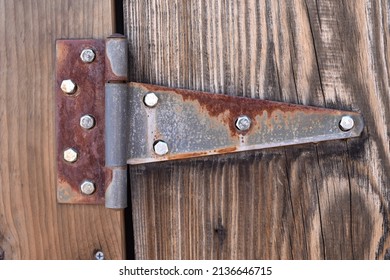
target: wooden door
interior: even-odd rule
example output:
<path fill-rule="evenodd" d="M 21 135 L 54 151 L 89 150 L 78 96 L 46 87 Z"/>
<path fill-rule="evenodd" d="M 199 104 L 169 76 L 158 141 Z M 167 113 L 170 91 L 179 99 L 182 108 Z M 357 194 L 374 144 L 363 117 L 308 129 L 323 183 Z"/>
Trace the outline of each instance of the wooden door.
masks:
<path fill-rule="evenodd" d="M 365 128 L 360 138 L 272 149 L 237 154 L 130 167 L 132 207 L 127 211 L 132 218 L 134 234 L 126 232 L 127 243 L 134 239 L 135 257 L 139 259 L 390 259 L 389 223 L 390 191 L 390 167 L 389 22 L 389 4 L 385 1 L 364 0 L 248 1 L 218 0 L 187 1 L 173 0 L 124 0 L 125 29 L 130 49 L 130 80 L 161 85 L 362 112 L 365 122 Z M 95 250 L 102 250 L 108 260 L 125 258 L 125 243 L 123 211 L 108 210 L 102 206 L 80 205 L 61 205 L 56 202 L 54 99 L 55 40 L 61 38 L 105 38 L 115 31 L 114 1 L 93 0 L 0 0 L 0 174 L 0 259 L 91 259 Z"/>
<path fill-rule="evenodd" d="M 389 38 L 389 5 L 388 1 L 360 0 L 254 1 L 212 0 L 196 1 L 162 0 L 156 1 L 124 0 L 125 30 L 129 42 L 131 81 L 302 104 L 362 112 L 365 122 L 365 128 L 360 138 L 248 152 L 232 155 L 130 167 L 135 253 L 137 259 L 390 259 L 389 221 L 390 193 L 390 151 Z"/>
<path fill-rule="evenodd" d="M 125 257 L 124 227 L 123 211 L 114 211 L 106 209 L 102 206 L 81 205 L 61 205 L 56 202 L 56 175 L 54 102 L 55 44 L 56 39 L 65 38 L 104 38 L 114 32 L 114 1 L 96 0 L 42 0 L 36 1 L 14 0 L 0 0 L 0 162 L 0 259 L 93 259 L 95 250 L 101 250 L 107 259 L 121 259 Z"/>

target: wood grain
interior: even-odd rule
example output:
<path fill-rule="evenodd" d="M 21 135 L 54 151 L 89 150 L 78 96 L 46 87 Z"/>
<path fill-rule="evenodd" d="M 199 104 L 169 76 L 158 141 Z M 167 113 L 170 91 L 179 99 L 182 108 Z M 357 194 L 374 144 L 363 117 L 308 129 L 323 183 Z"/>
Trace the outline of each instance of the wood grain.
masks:
<path fill-rule="evenodd" d="M 16 0 L 10 1 L 0 0 L 0 87 L 0 248 L 4 253 L 5 259 L 92 259 L 95 250 L 102 249 L 107 259 L 119 259 L 124 257 L 124 231 L 123 212 L 107 210 L 102 206 L 60 205 L 56 203 L 55 148 L 54 95 L 55 51 L 55 40 L 59 38 L 103 38 L 113 33 L 113 6 L 111 1 L 73 0 L 53 0 L 32 1 Z"/>
<path fill-rule="evenodd" d="M 332 108 L 360 111 L 364 117 L 366 126 L 361 137 L 355 139 L 266 150 L 235 155 L 150 165 L 131 168 L 131 185 L 136 257 L 141 259 L 389 259 L 390 156 L 389 33 L 389 1 L 360 0 L 356 1 L 307 0 L 285 1 L 251 0 L 155 1 L 125 0 L 125 19 L 131 57 L 131 80 L 162 85 Z"/>

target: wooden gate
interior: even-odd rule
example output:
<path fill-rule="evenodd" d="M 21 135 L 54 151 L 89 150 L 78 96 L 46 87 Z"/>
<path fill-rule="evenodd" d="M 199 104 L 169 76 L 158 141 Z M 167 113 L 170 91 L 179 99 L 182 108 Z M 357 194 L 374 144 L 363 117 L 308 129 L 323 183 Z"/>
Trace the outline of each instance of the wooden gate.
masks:
<path fill-rule="evenodd" d="M 365 128 L 360 138 L 278 148 L 220 156 L 129 167 L 132 206 L 126 217 L 135 232 L 125 231 L 123 212 L 105 209 L 101 206 L 57 204 L 55 183 L 54 76 L 55 38 L 104 38 L 114 32 L 114 2 L 100 0 L 44 1 L 0 0 L 0 72 L 0 255 L 7 259 L 91 259 L 96 250 L 102 250 L 109 259 L 125 258 L 125 238 L 129 246 L 134 241 L 135 257 L 139 259 L 390 259 L 389 221 L 390 193 L 390 142 L 389 45 L 390 7 L 388 1 L 360 0 L 255 1 L 211 0 L 198 1 L 160 0 L 124 0 L 124 32 L 128 39 L 130 59 L 130 81 L 280 101 L 360 112 L 364 116 Z"/>

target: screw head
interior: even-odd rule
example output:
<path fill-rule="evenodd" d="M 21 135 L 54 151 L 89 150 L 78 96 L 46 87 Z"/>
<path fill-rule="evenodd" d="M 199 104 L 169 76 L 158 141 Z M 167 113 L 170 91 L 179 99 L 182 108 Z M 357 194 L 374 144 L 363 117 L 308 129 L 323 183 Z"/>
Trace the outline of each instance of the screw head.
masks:
<path fill-rule="evenodd" d="M 78 155 L 77 151 L 72 148 L 69 148 L 64 151 L 63 156 L 64 160 L 70 163 L 72 163 L 76 161 L 78 157 Z"/>
<path fill-rule="evenodd" d="M 348 116 L 343 116 L 340 121 L 339 126 L 342 131 L 347 131 L 351 130 L 354 126 L 354 121 L 352 117 Z"/>
<path fill-rule="evenodd" d="M 95 184 L 92 182 L 87 180 L 83 182 L 80 187 L 82 193 L 86 195 L 90 195 L 94 193 L 95 191 Z"/>
<path fill-rule="evenodd" d="M 80 126 L 83 128 L 88 130 L 93 128 L 95 125 L 95 120 L 93 116 L 89 115 L 85 115 L 80 118 Z"/>
<path fill-rule="evenodd" d="M 91 49 L 85 49 L 81 52 L 80 56 L 81 60 L 85 63 L 90 63 L 94 61 L 95 57 L 95 52 Z"/>
<path fill-rule="evenodd" d="M 104 260 L 105 258 L 104 253 L 101 251 L 97 251 L 95 254 L 95 259 L 98 260 Z"/>
<path fill-rule="evenodd" d="M 167 143 L 161 140 L 159 140 L 155 142 L 153 147 L 156 154 L 161 156 L 167 154 L 169 152 L 169 148 Z"/>
<path fill-rule="evenodd" d="M 144 104 L 148 107 L 155 107 L 157 105 L 158 101 L 159 100 L 157 95 L 155 93 L 151 92 L 149 93 L 147 93 L 144 97 Z"/>
<path fill-rule="evenodd" d="M 77 87 L 75 83 L 72 80 L 68 79 L 62 81 L 61 86 L 60 86 L 62 91 L 67 94 L 71 94 L 75 93 Z"/>
<path fill-rule="evenodd" d="M 238 117 L 235 124 L 237 129 L 241 131 L 245 131 L 249 129 L 251 125 L 251 119 L 247 116 L 243 115 Z"/>

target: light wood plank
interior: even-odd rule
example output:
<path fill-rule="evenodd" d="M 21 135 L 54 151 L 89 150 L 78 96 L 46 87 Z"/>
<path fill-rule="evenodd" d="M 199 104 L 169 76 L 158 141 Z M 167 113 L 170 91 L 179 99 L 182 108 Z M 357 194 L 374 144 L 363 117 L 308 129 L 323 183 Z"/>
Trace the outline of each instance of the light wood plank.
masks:
<path fill-rule="evenodd" d="M 113 5 L 111 1 L 97 0 L 44 0 L 40 1 L 8 0 L 0 0 L 0 165 L 0 245 L 6 259 L 91 259 L 96 249 L 102 249 L 107 258 L 118 259 L 124 258 L 124 230 L 123 211 L 106 210 L 103 206 L 61 205 L 56 203 L 55 147 L 54 96 L 55 40 L 59 38 L 103 38 L 113 33 Z"/>
<path fill-rule="evenodd" d="M 389 45 L 389 4 L 385 1 L 314 1 L 254 1 L 213 0 L 205 1 L 153 1 L 125 0 L 126 31 L 130 45 L 132 81 L 259 98 L 332 108 L 361 111 L 367 125 L 361 137 L 356 139 L 244 153 L 237 155 L 133 167 L 131 185 L 136 257 L 141 259 L 389 259 L 390 147 Z"/>

